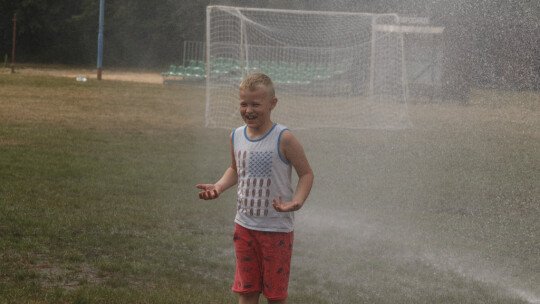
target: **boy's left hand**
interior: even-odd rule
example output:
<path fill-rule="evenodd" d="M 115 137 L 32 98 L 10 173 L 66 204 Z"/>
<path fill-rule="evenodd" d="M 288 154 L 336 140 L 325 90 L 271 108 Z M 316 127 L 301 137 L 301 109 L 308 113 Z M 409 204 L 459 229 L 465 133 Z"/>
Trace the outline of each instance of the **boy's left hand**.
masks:
<path fill-rule="evenodd" d="M 284 204 L 281 196 L 279 196 L 279 205 L 275 198 L 273 200 L 273 206 L 276 211 L 281 212 L 288 212 L 300 210 L 301 206 L 299 203 L 292 201 L 285 203 Z"/>

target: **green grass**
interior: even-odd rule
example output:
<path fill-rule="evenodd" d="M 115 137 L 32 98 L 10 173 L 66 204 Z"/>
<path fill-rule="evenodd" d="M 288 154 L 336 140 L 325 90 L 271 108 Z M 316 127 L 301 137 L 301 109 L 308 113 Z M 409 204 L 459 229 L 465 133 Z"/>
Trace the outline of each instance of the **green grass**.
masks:
<path fill-rule="evenodd" d="M 229 164 L 228 130 L 204 128 L 204 89 L 184 86 L 166 86 L 109 81 L 77 83 L 73 79 L 0 74 L 0 255 L 0 303 L 235 303 L 236 297 L 230 290 L 234 273 L 234 252 L 232 243 L 235 191 L 228 191 L 218 201 L 198 201 L 195 183 L 216 181 Z M 369 130 L 338 130 L 294 131 L 303 143 L 316 175 L 314 188 L 306 206 L 298 213 L 289 303 L 525 303 L 539 301 L 539 236 L 540 124 L 537 93 L 474 91 L 471 105 L 412 103 L 409 108 L 414 128 L 401 131 Z"/>

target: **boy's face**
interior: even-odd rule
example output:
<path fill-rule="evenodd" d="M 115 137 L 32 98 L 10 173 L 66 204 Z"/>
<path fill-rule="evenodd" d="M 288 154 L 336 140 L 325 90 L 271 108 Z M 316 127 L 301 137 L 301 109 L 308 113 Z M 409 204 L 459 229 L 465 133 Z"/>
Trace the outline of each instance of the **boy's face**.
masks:
<path fill-rule="evenodd" d="M 277 98 L 272 98 L 263 86 L 260 86 L 253 90 L 245 89 L 240 89 L 239 93 L 240 105 L 240 113 L 243 120 L 249 128 L 258 129 L 263 129 L 270 124 L 273 124 L 270 118 L 271 110 L 277 105 Z"/>

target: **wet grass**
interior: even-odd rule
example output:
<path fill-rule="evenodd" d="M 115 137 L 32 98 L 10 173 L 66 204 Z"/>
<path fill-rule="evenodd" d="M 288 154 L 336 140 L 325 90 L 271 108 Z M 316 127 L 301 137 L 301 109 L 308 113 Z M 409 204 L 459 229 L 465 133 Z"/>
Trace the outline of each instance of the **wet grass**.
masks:
<path fill-rule="evenodd" d="M 234 303 L 237 297 L 229 291 L 235 270 L 232 237 L 235 191 L 226 192 L 220 200 L 207 202 L 197 200 L 195 183 L 216 181 L 229 163 L 228 130 L 204 128 L 204 89 L 184 86 L 166 86 L 108 81 L 77 83 L 74 79 L 0 74 L 0 267 L 0 303 Z M 337 130 L 295 131 L 305 147 L 316 174 L 316 184 L 305 208 L 298 213 L 289 303 L 525 303 L 539 301 L 539 237 L 540 121 L 537 109 L 538 93 L 477 91 L 470 105 L 415 103 L 409 107 L 414 128 L 400 131 L 368 130 Z"/>

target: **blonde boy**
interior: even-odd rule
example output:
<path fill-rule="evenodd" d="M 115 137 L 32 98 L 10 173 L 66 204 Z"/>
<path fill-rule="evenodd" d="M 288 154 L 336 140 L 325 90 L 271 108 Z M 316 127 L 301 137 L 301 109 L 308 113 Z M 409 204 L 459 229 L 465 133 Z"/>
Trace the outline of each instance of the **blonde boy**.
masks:
<path fill-rule="evenodd" d="M 261 292 L 266 297 L 269 303 L 286 303 L 294 232 L 294 211 L 298 211 L 303 205 L 311 189 L 314 176 L 301 144 L 287 128 L 271 120 L 271 111 L 276 107 L 278 100 L 275 96 L 274 85 L 269 77 L 261 73 L 254 73 L 247 76 L 239 86 L 240 114 L 246 125 L 234 130 L 230 136 L 232 163 L 220 180 L 213 184 L 200 184 L 195 186 L 203 191 L 199 192 L 199 198 L 207 200 L 219 197 L 221 193 L 236 184 L 238 193 L 234 240 L 237 259 L 235 281 L 232 290 L 239 294 L 239 304 L 257 303 Z M 295 192 L 291 186 L 291 168 L 295 169 L 299 178 Z"/>

